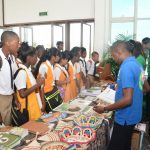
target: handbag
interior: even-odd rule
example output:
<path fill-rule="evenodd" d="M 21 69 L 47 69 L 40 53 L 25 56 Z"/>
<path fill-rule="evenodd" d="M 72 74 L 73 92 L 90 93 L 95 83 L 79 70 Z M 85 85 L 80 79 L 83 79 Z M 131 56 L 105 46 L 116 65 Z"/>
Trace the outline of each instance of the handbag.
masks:
<path fill-rule="evenodd" d="M 16 109 L 16 106 L 14 97 L 13 96 L 12 106 L 12 110 L 11 108 L 12 114 L 12 125 L 15 126 L 20 126 L 25 123 L 29 121 L 29 117 L 28 106 L 28 97 L 26 97 L 25 102 L 26 100 L 25 106 L 27 106 L 23 109 L 22 113 L 21 111 Z M 14 75 L 14 79 L 15 79 L 20 70 L 24 70 L 21 68 L 19 68 Z M 16 87 L 15 90 L 16 92 Z"/>
<path fill-rule="evenodd" d="M 63 101 L 62 97 L 60 96 L 60 92 L 57 87 L 54 86 L 53 90 L 47 93 L 45 93 L 44 98 L 45 96 L 46 106 L 45 111 L 48 113 L 61 104 Z"/>
<path fill-rule="evenodd" d="M 26 106 L 23 110 L 21 113 L 21 111 L 16 109 L 16 106 L 15 101 L 13 98 L 12 107 L 12 125 L 15 126 L 20 126 L 25 123 L 29 121 L 29 113 L 27 108 L 28 106 L 28 99 L 26 96 Z"/>

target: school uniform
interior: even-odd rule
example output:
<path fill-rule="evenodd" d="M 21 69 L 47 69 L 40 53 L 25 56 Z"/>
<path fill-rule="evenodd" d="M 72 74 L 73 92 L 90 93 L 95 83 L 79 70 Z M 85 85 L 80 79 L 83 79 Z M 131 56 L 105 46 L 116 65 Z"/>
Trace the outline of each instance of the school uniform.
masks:
<path fill-rule="evenodd" d="M 18 74 L 15 79 L 15 85 L 17 89 L 17 96 L 19 101 L 21 105 L 21 111 L 23 111 L 23 110 L 26 106 L 26 98 L 21 98 L 19 94 L 19 90 L 24 89 L 28 89 L 35 85 L 36 83 L 36 81 L 30 69 L 29 69 L 25 66 L 22 64 L 18 64 L 19 68 L 21 68 L 23 69 L 19 71 Z M 39 93 L 36 93 L 35 91 L 33 92 L 27 96 L 28 102 L 28 108 L 29 116 L 29 120 L 34 120 L 38 119 L 41 115 L 41 111 L 40 109 L 42 105 L 41 100 Z"/>
<path fill-rule="evenodd" d="M 68 66 L 68 72 L 70 79 L 71 94 L 72 99 L 76 98 L 78 94 L 77 89 L 76 80 L 75 82 L 76 78 L 76 73 L 75 66 L 71 63 L 73 62 L 69 61 Z"/>
<path fill-rule="evenodd" d="M 11 125 L 11 109 L 13 96 L 12 95 L 14 92 L 13 87 L 14 89 L 13 76 L 17 69 L 17 67 L 14 56 L 10 55 L 9 55 L 7 59 L 6 57 L 2 51 L 2 49 L 0 49 L 0 55 L 2 63 L 2 67 L 0 69 L 0 113 L 2 117 L 2 119 L 5 125 Z"/>
<path fill-rule="evenodd" d="M 97 75 L 96 74 L 96 63 L 91 59 L 87 61 L 87 74 L 93 76 Z"/>
<path fill-rule="evenodd" d="M 46 61 L 42 63 L 39 69 L 39 75 L 42 75 L 40 76 L 45 78 L 44 90 L 44 94 L 45 93 L 49 92 L 53 90 L 55 84 L 54 83 L 54 70 L 53 72 L 54 68 L 53 65 L 49 62 L 51 61 L 46 60 Z"/>
<path fill-rule="evenodd" d="M 82 71 L 85 77 L 86 77 L 87 73 L 87 65 L 85 59 L 84 59 L 81 57 L 79 62 L 81 67 L 81 71 Z"/>
<path fill-rule="evenodd" d="M 50 61 L 46 60 L 46 61 L 42 63 L 39 69 L 39 75 L 45 78 L 44 91 L 44 96 L 46 103 L 46 109 L 45 109 L 47 113 L 48 113 L 54 109 L 56 107 L 61 104 L 63 100 L 62 99 L 60 95 L 60 93 L 58 89 L 55 85 L 54 80 L 55 82 L 54 73 L 54 68 L 52 64 L 51 65 Z"/>
<path fill-rule="evenodd" d="M 68 71 L 67 73 L 66 69 L 58 64 L 56 64 L 54 70 L 55 81 L 65 81 L 68 77 L 69 79 Z M 70 90 L 70 86 L 68 82 L 67 84 L 64 84 L 60 86 L 57 86 L 60 91 L 61 97 L 63 98 L 63 102 L 67 102 L 71 100 Z"/>
<path fill-rule="evenodd" d="M 74 66 L 75 66 L 76 76 L 76 78 L 78 81 L 80 88 L 84 88 L 83 81 L 81 75 L 81 70 L 82 72 L 81 66 L 79 62 L 76 62 Z"/>

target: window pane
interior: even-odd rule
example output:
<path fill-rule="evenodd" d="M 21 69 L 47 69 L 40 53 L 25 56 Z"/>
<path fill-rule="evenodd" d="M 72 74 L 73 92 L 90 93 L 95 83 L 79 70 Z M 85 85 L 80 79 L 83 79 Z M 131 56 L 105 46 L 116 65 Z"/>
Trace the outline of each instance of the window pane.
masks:
<path fill-rule="evenodd" d="M 126 36 L 132 35 L 133 37 L 133 23 L 131 22 L 127 23 L 112 23 L 111 38 L 111 42 L 114 42 L 116 37 L 120 34 L 122 34 Z"/>
<path fill-rule="evenodd" d="M 150 30 L 148 30 L 150 27 L 150 20 L 140 20 L 142 21 L 138 21 L 137 26 L 137 40 L 140 41 L 144 38 L 146 37 L 150 37 Z"/>
<path fill-rule="evenodd" d="M 150 17 L 150 0 L 138 0 L 138 17 L 142 18 L 145 17 Z"/>
<path fill-rule="evenodd" d="M 87 58 L 89 58 L 90 47 L 91 41 L 90 30 L 90 26 L 89 25 L 83 24 L 83 47 L 85 47 L 87 51 Z"/>
<path fill-rule="evenodd" d="M 74 47 L 75 46 L 80 46 L 81 44 L 81 23 L 71 23 L 70 26 L 70 49 Z"/>
<path fill-rule="evenodd" d="M 4 30 L 2 29 L 0 29 L 0 38 Z"/>
<path fill-rule="evenodd" d="M 90 22 L 92 23 L 86 23 L 90 25 L 91 25 L 91 54 L 94 50 L 94 43 L 93 45 L 94 41 L 94 22 Z"/>
<path fill-rule="evenodd" d="M 53 46 L 57 47 L 56 46 L 57 41 L 62 41 L 63 39 L 63 34 L 62 36 L 63 32 L 62 34 L 63 27 L 62 26 L 58 26 L 54 25 L 54 29 L 53 27 L 54 31 L 54 33 Z"/>
<path fill-rule="evenodd" d="M 50 48 L 51 46 L 51 25 L 36 25 L 38 26 L 33 26 L 33 45 L 35 46 L 40 45 L 44 45 L 45 48 Z"/>
<path fill-rule="evenodd" d="M 19 35 L 17 36 L 20 36 L 19 27 L 13 27 L 12 30 L 13 31 Z"/>
<path fill-rule="evenodd" d="M 134 0 L 112 0 L 112 17 L 133 17 L 134 15 Z"/>
<path fill-rule="evenodd" d="M 32 28 L 22 27 L 21 28 L 21 41 L 24 42 L 28 42 L 28 44 L 32 46 Z"/>

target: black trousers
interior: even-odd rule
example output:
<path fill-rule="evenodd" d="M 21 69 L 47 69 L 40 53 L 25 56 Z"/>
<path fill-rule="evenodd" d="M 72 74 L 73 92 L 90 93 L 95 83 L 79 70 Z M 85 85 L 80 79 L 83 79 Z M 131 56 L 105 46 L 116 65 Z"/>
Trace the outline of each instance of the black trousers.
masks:
<path fill-rule="evenodd" d="M 150 92 L 147 92 L 146 95 L 146 115 L 150 120 Z M 150 86 L 150 76 L 147 81 L 148 81 L 148 82 Z"/>
<path fill-rule="evenodd" d="M 111 140 L 107 149 L 108 150 L 131 150 L 131 139 L 133 130 L 135 125 L 123 125 L 125 126 L 120 125 L 115 122 L 114 125 L 113 131 L 112 135 Z"/>
<path fill-rule="evenodd" d="M 146 117 L 147 117 L 149 121 L 149 126 L 148 133 L 150 136 L 150 92 L 147 92 L 146 95 Z M 147 80 L 150 86 L 150 77 L 148 77 L 148 80 Z"/>

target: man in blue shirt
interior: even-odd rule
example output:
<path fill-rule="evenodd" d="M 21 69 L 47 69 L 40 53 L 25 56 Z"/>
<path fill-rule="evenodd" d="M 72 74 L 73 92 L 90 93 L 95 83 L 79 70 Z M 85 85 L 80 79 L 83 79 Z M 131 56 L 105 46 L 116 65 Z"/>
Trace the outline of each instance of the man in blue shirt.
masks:
<path fill-rule="evenodd" d="M 115 97 L 115 103 L 106 107 L 96 106 L 93 108 L 96 112 L 101 113 L 109 111 L 116 110 L 115 115 L 115 121 L 112 135 L 110 143 L 108 147 L 108 150 L 130 150 L 131 148 L 131 138 L 133 129 L 135 125 L 136 124 L 140 122 L 142 115 L 142 104 L 143 94 L 142 89 L 143 91 L 144 77 L 144 73 L 142 67 L 136 60 L 133 56 L 132 58 L 132 52 L 134 48 L 131 42 L 117 41 L 112 45 L 111 49 L 112 51 L 112 55 L 115 61 L 119 64 L 121 64 L 118 76 L 117 83 L 117 89 Z"/>

